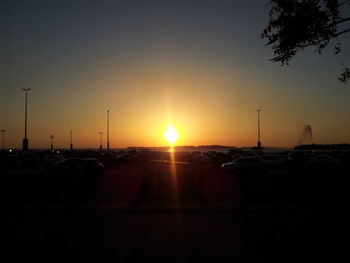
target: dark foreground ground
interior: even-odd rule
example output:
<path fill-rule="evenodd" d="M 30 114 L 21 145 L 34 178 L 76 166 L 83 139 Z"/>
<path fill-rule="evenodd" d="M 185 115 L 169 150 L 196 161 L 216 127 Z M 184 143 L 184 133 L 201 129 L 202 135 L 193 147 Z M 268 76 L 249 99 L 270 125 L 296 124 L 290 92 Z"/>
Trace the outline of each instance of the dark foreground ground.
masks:
<path fill-rule="evenodd" d="M 219 167 L 209 164 L 194 164 L 178 163 L 172 166 L 170 162 L 142 161 L 137 160 L 116 165 L 100 176 L 68 174 L 40 171 L 1 172 L 0 198 L 0 242 L 0 262 L 39 260 L 47 262 L 58 261 L 100 262 L 107 261 L 129 262 L 136 261 L 188 262 L 192 261 L 213 262 L 231 261 L 248 262 L 297 262 L 304 261 L 350 262 L 349 181 L 347 174 L 330 170 L 304 171 L 228 174 Z"/>

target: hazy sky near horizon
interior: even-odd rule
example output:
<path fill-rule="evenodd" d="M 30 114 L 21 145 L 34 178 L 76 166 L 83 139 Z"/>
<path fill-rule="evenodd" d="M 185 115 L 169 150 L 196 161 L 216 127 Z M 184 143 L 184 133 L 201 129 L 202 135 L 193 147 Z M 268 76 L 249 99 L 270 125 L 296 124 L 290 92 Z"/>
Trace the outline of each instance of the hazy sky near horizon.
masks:
<path fill-rule="evenodd" d="M 0 46 L 0 129 L 6 129 L 6 146 L 11 147 L 20 147 L 24 133 L 24 93 L 21 88 L 31 88 L 28 99 L 28 134 L 30 147 L 49 147 L 51 133 L 55 138 L 55 147 L 69 147 L 69 130 L 73 131 L 75 147 L 99 147 L 99 131 L 106 133 L 106 111 L 110 109 L 110 135 L 111 147 L 143 146 L 166 146 L 162 134 L 170 119 L 181 134 L 177 145 L 205 145 L 214 144 L 240 146 L 256 145 L 257 127 L 257 108 L 261 108 L 262 144 L 270 146 L 295 146 L 305 124 L 312 126 L 315 143 L 350 143 L 350 85 L 340 84 L 337 78 L 341 68 L 341 61 L 350 66 L 350 34 L 340 37 L 344 50 L 341 55 L 334 56 L 331 49 L 326 50 L 321 57 L 311 48 L 299 53 L 287 67 L 268 61 L 274 55 L 260 35 L 268 20 L 268 1 L 190 0 L 137 1 L 133 0 L 117 1 L 24 1 L 1 1 L 0 16 L 1 41 Z"/>

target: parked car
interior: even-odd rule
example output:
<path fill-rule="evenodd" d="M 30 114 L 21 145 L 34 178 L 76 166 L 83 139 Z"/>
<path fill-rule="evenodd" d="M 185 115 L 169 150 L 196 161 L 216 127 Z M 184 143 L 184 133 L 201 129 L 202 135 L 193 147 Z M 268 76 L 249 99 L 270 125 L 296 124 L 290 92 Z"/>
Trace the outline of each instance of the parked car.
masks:
<path fill-rule="evenodd" d="M 334 165 L 339 163 L 339 161 L 334 158 L 327 155 L 320 155 L 313 157 L 310 161 L 312 165 L 321 165 L 319 166 L 328 165 Z"/>
<path fill-rule="evenodd" d="M 237 159 L 242 158 L 242 156 L 243 155 L 239 154 L 236 153 L 231 156 L 232 161 L 233 161 Z"/>
<path fill-rule="evenodd" d="M 241 157 L 243 158 L 239 158 L 231 162 L 226 163 L 222 165 L 222 168 L 226 169 L 230 171 L 252 170 L 256 169 L 262 166 L 262 161 L 260 158 L 254 157 Z"/>
<path fill-rule="evenodd" d="M 282 157 L 278 155 L 268 154 L 265 155 L 261 157 L 262 163 L 264 166 L 269 167 L 273 167 L 282 165 L 286 163 L 287 161 L 287 159 Z"/>
<path fill-rule="evenodd" d="M 81 171 L 82 173 L 91 174 L 99 174 L 103 173 L 104 169 L 104 165 L 103 164 L 99 159 L 95 158 L 84 158 L 83 161 L 81 168 L 82 169 Z"/>
<path fill-rule="evenodd" d="M 348 167 L 350 166 L 350 151 L 346 151 L 342 153 L 340 157 L 340 162 L 344 165 Z"/>
<path fill-rule="evenodd" d="M 17 170 L 20 168 L 20 164 L 16 155 L 12 154 L 8 154 L 6 155 L 1 155 L 0 158 L 0 171 Z"/>
<path fill-rule="evenodd" d="M 68 158 L 54 163 L 54 168 L 56 171 L 69 172 L 77 172 L 81 171 L 81 167 L 83 166 L 84 159 L 82 158 Z"/>
<path fill-rule="evenodd" d="M 137 155 L 134 153 L 122 153 L 120 154 L 116 156 L 115 155 L 115 160 L 120 161 L 128 161 L 137 159 Z"/>
<path fill-rule="evenodd" d="M 288 159 L 294 162 L 299 163 L 309 163 L 311 159 L 313 156 L 311 151 L 293 151 L 288 154 Z"/>
<path fill-rule="evenodd" d="M 83 174 L 101 174 L 104 170 L 104 166 L 102 162 L 98 159 L 96 158 L 85 158 L 71 157 L 73 158 L 68 158 L 54 163 L 53 168 L 55 171 L 68 172 Z"/>
<path fill-rule="evenodd" d="M 194 155 L 190 157 L 189 160 L 190 162 L 199 163 L 209 163 L 211 161 L 209 157 L 205 155 Z"/>
<path fill-rule="evenodd" d="M 56 164 L 65 160 L 65 158 L 60 155 L 53 154 L 49 153 L 51 154 L 45 154 L 41 162 L 42 169 L 43 168 L 50 170 L 57 170 L 57 168 Z"/>

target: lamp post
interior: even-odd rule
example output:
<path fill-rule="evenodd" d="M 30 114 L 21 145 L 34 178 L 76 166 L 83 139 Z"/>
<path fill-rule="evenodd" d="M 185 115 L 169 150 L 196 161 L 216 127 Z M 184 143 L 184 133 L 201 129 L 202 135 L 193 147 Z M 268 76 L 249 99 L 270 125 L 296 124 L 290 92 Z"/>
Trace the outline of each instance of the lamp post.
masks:
<path fill-rule="evenodd" d="M 51 148 L 50 146 L 51 149 L 51 152 L 53 152 L 53 141 L 54 137 L 52 134 L 50 137 L 51 144 Z"/>
<path fill-rule="evenodd" d="M 260 151 L 261 147 L 260 132 L 260 113 L 261 109 L 257 109 L 258 117 L 258 136 L 257 147 Z"/>
<path fill-rule="evenodd" d="M 73 146 L 72 135 L 72 131 L 70 131 L 70 150 L 73 151 Z"/>
<path fill-rule="evenodd" d="M 101 152 L 102 150 L 102 138 L 103 132 L 99 132 L 100 136 L 100 147 L 99 148 Z"/>
<path fill-rule="evenodd" d="M 27 129 L 27 95 L 28 91 L 32 90 L 29 88 L 26 89 L 24 88 L 21 90 L 25 91 L 25 130 L 23 142 L 23 151 L 27 151 L 28 150 L 28 146 Z"/>
<path fill-rule="evenodd" d="M 109 151 L 109 109 L 107 112 L 107 151 Z"/>
<path fill-rule="evenodd" d="M 2 149 L 4 152 L 5 148 L 4 138 L 6 130 L 5 129 L 1 129 L 2 135 Z"/>

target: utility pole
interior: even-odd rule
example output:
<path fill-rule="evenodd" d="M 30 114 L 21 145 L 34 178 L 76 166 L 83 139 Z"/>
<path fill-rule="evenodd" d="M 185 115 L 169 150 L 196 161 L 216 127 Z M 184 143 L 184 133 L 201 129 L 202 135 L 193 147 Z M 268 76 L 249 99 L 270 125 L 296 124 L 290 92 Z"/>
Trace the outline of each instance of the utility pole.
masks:
<path fill-rule="evenodd" d="M 23 151 L 28 151 L 28 146 L 27 129 L 27 95 L 28 91 L 32 90 L 29 88 L 26 89 L 24 88 L 21 90 L 25 91 L 25 130 L 23 142 Z"/>
<path fill-rule="evenodd" d="M 261 147 L 260 132 L 260 113 L 261 109 L 257 109 L 258 117 L 258 136 L 257 147 L 260 151 Z"/>
<path fill-rule="evenodd" d="M 107 151 L 109 151 L 109 109 L 107 112 Z"/>
<path fill-rule="evenodd" d="M 1 129 L 2 135 L 2 150 L 5 151 L 5 146 L 4 139 L 6 130 L 5 129 Z"/>
<path fill-rule="evenodd" d="M 100 147 L 99 148 L 101 152 L 102 150 L 102 138 L 103 132 L 99 132 L 100 136 Z"/>
<path fill-rule="evenodd" d="M 53 152 L 53 142 L 54 136 L 52 135 L 50 136 L 51 146 L 51 152 Z"/>
<path fill-rule="evenodd" d="M 70 131 L 70 150 L 73 151 L 73 146 L 72 135 L 72 131 Z"/>

